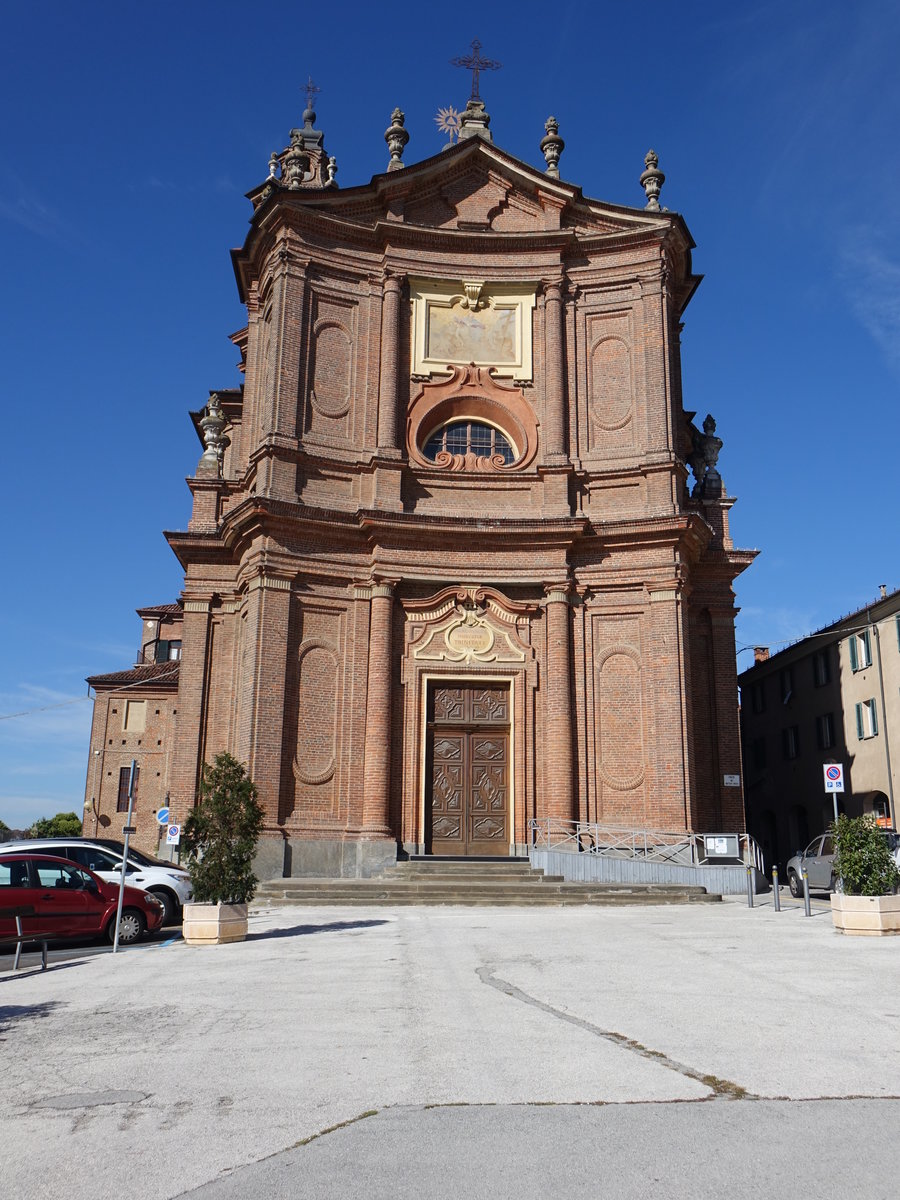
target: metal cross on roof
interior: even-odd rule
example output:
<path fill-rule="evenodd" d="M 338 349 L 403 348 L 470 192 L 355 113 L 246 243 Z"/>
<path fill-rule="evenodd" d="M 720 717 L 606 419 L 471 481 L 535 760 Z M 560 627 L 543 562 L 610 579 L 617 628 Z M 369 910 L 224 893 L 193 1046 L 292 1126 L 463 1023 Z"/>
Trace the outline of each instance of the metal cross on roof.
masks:
<path fill-rule="evenodd" d="M 320 93 L 321 89 L 315 85 L 310 75 L 308 76 L 308 80 L 305 86 L 307 101 L 307 108 L 312 109 L 315 102 L 315 96 Z"/>
<path fill-rule="evenodd" d="M 481 44 L 477 37 L 471 44 L 472 54 L 465 56 L 459 56 L 450 60 L 451 65 L 462 67 L 473 72 L 471 100 L 480 100 L 479 85 L 479 73 L 483 70 L 489 70 L 500 69 L 502 65 L 499 61 L 483 58 L 480 54 Z"/>

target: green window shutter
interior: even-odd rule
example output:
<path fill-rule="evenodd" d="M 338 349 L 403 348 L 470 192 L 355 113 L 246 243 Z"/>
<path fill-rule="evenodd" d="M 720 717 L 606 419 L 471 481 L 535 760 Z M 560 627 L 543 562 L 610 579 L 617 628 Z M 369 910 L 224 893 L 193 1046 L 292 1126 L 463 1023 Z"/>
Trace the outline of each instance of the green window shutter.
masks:
<path fill-rule="evenodd" d="M 872 736 L 876 736 L 878 733 L 877 706 L 873 699 L 870 703 L 870 712 Z"/>
<path fill-rule="evenodd" d="M 855 707 L 857 734 L 858 738 L 862 740 L 864 736 L 864 731 L 862 707 L 862 703 L 857 703 Z"/>
<path fill-rule="evenodd" d="M 848 641 L 851 670 L 855 672 L 859 669 L 856 638 L 856 635 L 851 635 Z"/>

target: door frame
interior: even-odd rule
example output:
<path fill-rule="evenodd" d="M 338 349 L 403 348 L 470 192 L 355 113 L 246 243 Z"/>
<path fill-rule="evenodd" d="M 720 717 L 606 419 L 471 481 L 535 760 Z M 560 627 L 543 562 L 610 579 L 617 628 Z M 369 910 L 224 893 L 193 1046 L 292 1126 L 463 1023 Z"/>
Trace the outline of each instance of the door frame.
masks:
<path fill-rule="evenodd" d="M 499 683 L 507 685 L 509 690 L 509 725 L 503 727 L 509 737 L 508 772 L 508 828 L 509 834 L 508 855 L 513 858 L 516 853 L 516 823 L 517 801 L 515 786 L 516 725 L 515 713 L 517 673 L 489 674 L 478 672 L 421 672 L 421 703 L 419 733 L 420 752 L 418 821 L 422 848 L 426 853 L 426 807 L 428 792 L 427 768 L 428 752 L 428 713 L 430 688 L 435 683 L 443 685 L 458 683 L 464 686 L 474 686 L 480 683 Z"/>

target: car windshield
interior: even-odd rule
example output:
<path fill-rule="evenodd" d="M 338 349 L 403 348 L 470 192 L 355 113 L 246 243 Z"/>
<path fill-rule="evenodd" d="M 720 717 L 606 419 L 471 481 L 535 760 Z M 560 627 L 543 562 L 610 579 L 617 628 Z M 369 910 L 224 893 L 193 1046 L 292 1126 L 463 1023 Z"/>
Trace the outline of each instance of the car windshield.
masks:
<path fill-rule="evenodd" d="M 129 861 L 137 865 L 147 867 L 159 867 L 169 869 L 181 870 L 178 864 L 168 861 L 157 859 L 129 846 Z M 107 840 L 104 844 L 108 846 L 121 857 L 124 850 L 124 843 Z"/>

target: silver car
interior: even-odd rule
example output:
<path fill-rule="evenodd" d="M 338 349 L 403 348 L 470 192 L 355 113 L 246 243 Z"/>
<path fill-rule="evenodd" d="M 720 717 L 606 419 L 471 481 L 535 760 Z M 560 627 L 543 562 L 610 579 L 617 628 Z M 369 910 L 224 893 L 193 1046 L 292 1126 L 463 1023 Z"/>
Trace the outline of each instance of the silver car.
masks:
<path fill-rule="evenodd" d="M 834 859 L 834 850 L 832 836 L 824 832 L 812 840 L 807 847 L 788 860 L 787 867 L 787 876 L 789 888 L 792 896 L 801 898 L 803 894 L 802 869 L 806 868 L 810 890 L 832 890 L 834 885 L 833 867 Z"/>
<path fill-rule="evenodd" d="M 835 885 L 834 874 L 834 850 L 832 836 L 827 832 L 817 836 L 807 847 L 788 860 L 787 867 L 788 884 L 792 896 L 800 898 L 803 894 L 802 867 L 806 867 L 810 890 L 833 890 Z M 892 830 L 882 830 L 896 862 L 900 867 L 900 834 Z"/>

